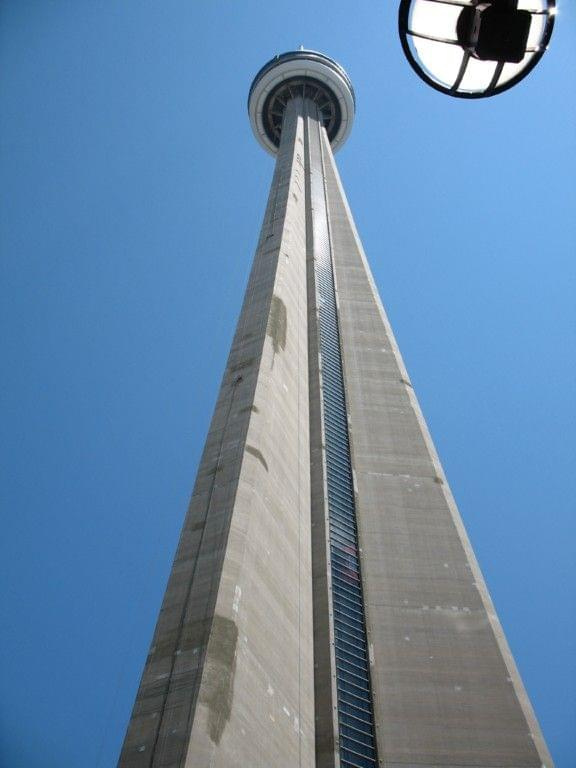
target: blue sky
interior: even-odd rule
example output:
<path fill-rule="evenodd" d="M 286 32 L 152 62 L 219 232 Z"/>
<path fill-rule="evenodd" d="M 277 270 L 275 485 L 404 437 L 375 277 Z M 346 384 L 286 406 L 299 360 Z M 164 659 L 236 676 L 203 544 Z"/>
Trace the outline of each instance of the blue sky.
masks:
<path fill-rule="evenodd" d="M 563 0 L 550 50 L 528 80 L 507 94 L 476 103 L 449 99 L 423 86 L 403 59 L 396 33 L 396 3 L 303 2 L 280 3 L 167 0 L 3 0 L 0 9 L 0 204 L 1 446 L 2 680 L 0 762 L 2 768 L 106 768 L 116 761 L 197 467 L 261 222 L 273 165 L 251 136 L 245 105 L 252 76 L 272 55 L 303 45 L 329 54 L 346 66 L 356 89 L 358 109 L 353 133 L 337 159 L 362 239 L 427 420 L 519 667 L 558 768 L 576 767 L 576 444 L 576 227 L 574 180 L 576 176 L 576 6 Z"/>

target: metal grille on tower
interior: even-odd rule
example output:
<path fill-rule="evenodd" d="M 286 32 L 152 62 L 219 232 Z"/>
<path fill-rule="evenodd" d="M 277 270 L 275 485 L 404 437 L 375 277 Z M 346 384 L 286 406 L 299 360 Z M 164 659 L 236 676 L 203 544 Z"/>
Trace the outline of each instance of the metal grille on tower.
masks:
<path fill-rule="evenodd" d="M 360 767 L 371 768 L 377 764 L 367 642 L 359 557 L 355 505 L 338 321 L 332 263 L 327 225 L 325 235 L 315 248 L 315 265 L 322 365 L 322 394 L 324 414 L 324 436 L 326 451 L 326 474 L 328 494 L 329 522 L 335 655 L 336 661 L 340 755 L 342 768 Z M 323 201 L 313 200 L 322 211 Z"/>

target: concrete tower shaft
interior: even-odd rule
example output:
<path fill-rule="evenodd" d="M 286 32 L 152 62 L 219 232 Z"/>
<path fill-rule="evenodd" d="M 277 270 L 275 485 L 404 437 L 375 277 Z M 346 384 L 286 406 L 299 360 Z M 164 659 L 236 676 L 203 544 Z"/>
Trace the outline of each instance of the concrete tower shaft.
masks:
<path fill-rule="evenodd" d="M 480 573 L 370 273 L 334 161 L 333 150 L 347 138 L 354 115 L 354 95 L 346 73 L 328 57 L 301 51 L 278 57 L 261 69 L 250 90 L 249 115 L 258 141 L 276 157 L 276 166 L 252 270 L 185 522 L 120 759 L 120 768 L 489 768 L 552 768 L 552 763 Z"/>

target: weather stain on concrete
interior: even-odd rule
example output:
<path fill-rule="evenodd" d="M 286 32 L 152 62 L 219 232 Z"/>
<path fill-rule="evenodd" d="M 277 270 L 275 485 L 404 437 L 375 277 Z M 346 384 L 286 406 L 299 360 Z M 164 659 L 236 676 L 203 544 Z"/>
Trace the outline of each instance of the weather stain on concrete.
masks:
<path fill-rule="evenodd" d="M 242 361 L 241 361 L 230 367 L 230 373 L 232 374 L 251 366 L 255 361 L 255 357 L 250 357 Z"/>
<path fill-rule="evenodd" d="M 251 406 L 246 406 L 240 409 L 238 413 L 243 413 L 250 412 L 259 413 L 259 408 L 255 405 L 249 405 Z"/>
<path fill-rule="evenodd" d="M 275 354 L 285 349 L 286 344 L 287 326 L 287 312 L 285 303 L 278 296 L 274 295 L 272 299 L 268 322 L 267 333 L 271 338 Z"/>
<path fill-rule="evenodd" d="M 238 635 L 237 625 L 231 620 L 215 614 L 207 651 L 204 675 L 200 695 L 201 702 L 208 707 L 208 733 L 213 743 L 219 744 L 223 732 L 231 713 L 236 662 L 236 650 Z"/>
<path fill-rule="evenodd" d="M 261 452 L 256 448 L 250 445 L 246 445 L 245 450 L 259 460 L 267 472 L 269 471 L 268 465 Z"/>

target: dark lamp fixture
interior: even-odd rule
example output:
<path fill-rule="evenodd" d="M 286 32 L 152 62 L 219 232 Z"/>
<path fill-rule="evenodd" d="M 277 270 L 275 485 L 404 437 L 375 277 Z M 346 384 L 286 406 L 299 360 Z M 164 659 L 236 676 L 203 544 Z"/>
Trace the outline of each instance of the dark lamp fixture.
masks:
<path fill-rule="evenodd" d="M 472 8 L 463 8 L 459 16 L 456 27 L 458 43 L 480 60 L 499 61 L 518 63 L 524 58 L 528 41 L 532 17 L 529 11 L 517 9 L 516 4 L 483 2 Z"/>
<path fill-rule="evenodd" d="M 552 32 L 556 10 L 554 0 L 401 0 L 399 12 L 399 33 L 404 52 L 411 66 L 424 81 L 441 92 L 463 98 L 481 98 L 499 93 L 513 86 L 526 76 L 539 61 L 546 49 Z"/>

